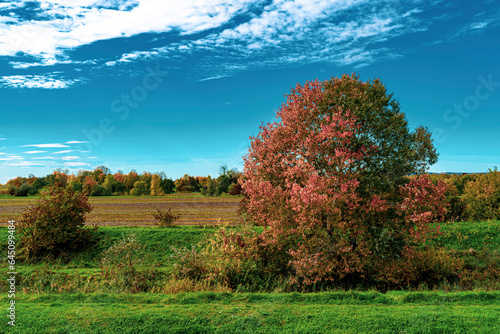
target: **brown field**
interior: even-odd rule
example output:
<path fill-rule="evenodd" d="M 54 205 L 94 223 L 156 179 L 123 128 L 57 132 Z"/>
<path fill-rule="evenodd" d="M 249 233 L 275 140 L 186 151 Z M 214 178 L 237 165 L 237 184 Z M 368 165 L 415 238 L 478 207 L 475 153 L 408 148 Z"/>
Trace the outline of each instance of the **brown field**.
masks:
<path fill-rule="evenodd" d="M 175 223 L 181 225 L 201 225 L 236 224 L 238 220 L 237 211 L 238 205 L 242 198 L 237 196 L 207 197 L 197 193 L 180 193 L 157 197 L 147 196 L 135 197 L 131 196 L 91 197 L 90 202 L 95 209 L 87 216 L 87 224 L 101 226 L 141 226 L 154 225 L 156 222 L 152 215 L 157 208 L 162 209 L 170 208 L 181 214 L 181 218 Z M 9 220 L 18 220 L 23 210 L 36 201 L 35 197 L 24 198 L 14 197 L 0 197 L 0 220 L 3 226 Z"/>

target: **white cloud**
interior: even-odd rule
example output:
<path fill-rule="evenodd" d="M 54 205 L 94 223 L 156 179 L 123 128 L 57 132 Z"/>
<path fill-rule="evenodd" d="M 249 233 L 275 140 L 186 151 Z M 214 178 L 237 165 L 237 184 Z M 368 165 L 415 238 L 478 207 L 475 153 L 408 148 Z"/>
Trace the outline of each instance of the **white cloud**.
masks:
<path fill-rule="evenodd" d="M 65 166 L 73 167 L 86 166 L 90 166 L 90 164 L 82 162 L 66 162 L 62 164 Z"/>
<path fill-rule="evenodd" d="M 83 0 L 70 1 L 58 0 L 45 0 L 40 3 L 39 20 L 22 21 L 18 18 L 12 18 L 10 24 L 0 23 L 0 55 L 6 55 L 13 56 L 20 52 L 39 58 L 44 63 L 57 62 L 65 50 L 71 49 L 97 41 L 121 37 L 128 37 L 142 33 L 155 32 L 166 32 L 176 29 L 186 34 L 190 34 L 219 26 L 229 21 L 234 15 L 255 2 L 248 0 L 209 0 L 175 1 L 153 0 L 123 1 L 119 2 Z"/>
<path fill-rule="evenodd" d="M 54 152 L 51 154 L 64 154 L 76 151 L 74 150 L 63 150 L 61 151 Z M 67 147 L 69 146 L 64 146 Z"/>
<path fill-rule="evenodd" d="M 53 160 L 56 158 L 52 157 L 34 157 L 30 159 L 34 160 Z"/>
<path fill-rule="evenodd" d="M 417 14 L 423 12 L 423 10 L 421 9 L 415 8 L 417 9 L 414 9 L 410 10 L 402 15 L 403 19 L 404 18 L 408 17 L 414 14 Z"/>
<path fill-rule="evenodd" d="M 48 151 L 27 151 L 23 153 L 30 154 L 36 154 L 41 153 L 45 153 Z"/>
<path fill-rule="evenodd" d="M 201 82 L 205 81 L 214 80 L 222 78 L 223 78 L 227 77 L 224 75 L 220 75 L 218 76 L 210 77 L 199 80 Z"/>
<path fill-rule="evenodd" d="M 61 158 L 63 159 L 61 160 L 67 160 L 65 161 L 71 160 L 75 160 L 81 158 L 78 156 L 66 156 Z"/>
<path fill-rule="evenodd" d="M 20 147 L 29 147 L 46 148 L 58 148 L 69 147 L 69 146 L 58 143 L 55 143 L 51 144 L 40 144 L 24 145 Z"/>
<path fill-rule="evenodd" d="M 0 156 L 0 161 L 7 161 L 22 160 L 25 158 L 23 157 L 18 155 L 14 155 L 6 154 L 5 156 L 1 157 Z"/>
<path fill-rule="evenodd" d="M 42 75 L 14 75 L 10 76 L 6 76 L 0 77 L 0 83 L 2 86 L 16 88 L 32 88 L 55 89 L 62 89 L 67 88 L 74 84 L 83 81 L 78 79 L 68 79 L 56 78 L 52 75 L 40 76 Z"/>
<path fill-rule="evenodd" d="M 6 164 L 10 166 L 25 167 L 29 167 L 44 166 L 43 164 L 35 163 L 27 161 L 20 161 L 22 162 L 8 163 Z"/>
<path fill-rule="evenodd" d="M 421 13 L 423 9 L 413 9 L 411 4 L 396 6 L 387 6 L 392 1 L 380 0 L 375 1 L 361 0 L 300 0 L 290 1 L 278 0 L 264 7 L 262 13 L 253 15 L 251 20 L 219 32 L 213 33 L 204 38 L 192 41 L 184 41 L 153 49 L 150 54 L 141 53 L 142 58 L 155 57 L 153 51 L 159 53 L 160 57 L 171 57 L 186 53 L 197 59 L 198 66 L 205 72 L 200 81 L 229 76 L 236 72 L 250 68 L 281 67 L 291 64 L 308 63 L 320 61 L 352 66 L 358 68 L 368 65 L 380 59 L 397 57 L 393 51 L 382 48 L 376 44 L 394 37 L 425 30 L 430 26 L 430 22 L 421 22 L 412 14 Z M 220 60 L 216 62 L 202 60 L 214 58 Z M 207 57 L 207 52 L 212 52 L 213 58 Z M 134 57 L 123 55 L 127 60 Z"/>
<path fill-rule="evenodd" d="M 481 23 L 477 23 L 471 24 L 470 29 L 482 29 L 488 26 L 489 22 L 479 22 Z"/>
<path fill-rule="evenodd" d="M 24 62 L 12 61 L 8 63 L 15 69 L 27 69 L 33 67 L 43 67 L 52 66 L 56 64 L 70 64 L 74 65 L 81 64 L 96 64 L 95 60 L 78 61 L 66 60 L 47 59 L 42 62 Z"/>
<path fill-rule="evenodd" d="M 29 20 L 14 16 L 0 18 L 0 56 L 24 55 L 22 60 L 10 60 L 10 65 L 14 68 L 27 71 L 35 67 L 69 64 L 93 64 L 95 70 L 118 65 L 159 58 L 167 58 L 182 62 L 188 57 L 196 58 L 196 70 L 204 73 L 194 80 L 227 76 L 246 68 L 267 67 L 318 61 L 331 62 L 360 68 L 387 56 L 378 43 L 394 37 L 428 29 L 437 18 L 431 15 L 418 15 L 440 5 L 441 1 L 422 0 L 416 1 L 370 0 L 276 0 L 272 1 L 230 0 L 192 0 L 176 1 L 154 0 L 42 0 L 35 2 L 41 7 L 33 12 Z M 141 50 L 128 51 L 109 58 L 89 59 L 84 61 L 71 59 L 68 51 L 100 41 L 134 36 L 145 33 L 169 33 L 180 35 L 181 41 L 158 47 L 149 47 L 141 43 Z M 84 79 L 67 79 L 53 73 L 43 76 L 38 71 L 37 75 L 20 75 L 0 77 L 0 85 L 12 87 L 62 89 L 81 83 Z M 479 30 L 492 26 L 486 18 L 481 17 L 467 20 L 468 30 Z M 10 0 L 3 3 L 0 8 L 21 8 L 29 2 Z M 193 35 L 203 31 L 209 34 L 196 40 Z M 244 23 L 234 18 L 243 13 L 247 18 Z"/>
<path fill-rule="evenodd" d="M 76 144 L 89 143 L 89 141 L 67 141 L 69 142 L 65 142 L 65 144 Z"/>

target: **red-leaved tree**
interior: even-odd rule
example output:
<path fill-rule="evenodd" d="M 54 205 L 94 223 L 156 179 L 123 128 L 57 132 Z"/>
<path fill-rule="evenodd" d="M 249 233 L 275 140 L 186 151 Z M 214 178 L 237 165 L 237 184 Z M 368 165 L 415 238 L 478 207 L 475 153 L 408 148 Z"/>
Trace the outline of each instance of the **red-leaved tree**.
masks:
<path fill-rule="evenodd" d="M 434 184 L 421 174 L 438 159 L 429 133 L 423 126 L 410 133 L 407 122 L 397 103 L 379 80 L 363 82 L 355 75 L 346 75 L 322 82 L 315 81 L 295 86 L 277 113 L 277 121 L 261 127 L 259 134 L 251 139 L 251 147 L 244 159 L 244 175 L 242 186 L 247 197 L 244 204 L 244 210 L 249 220 L 264 228 L 263 232 L 248 235 L 243 243 L 246 247 L 233 247 L 234 252 L 254 257 L 265 272 L 266 267 L 300 285 L 310 285 L 320 281 L 340 280 L 349 275 L 376 275 L 384 270 L 384 264 L 402 261 L 418 252 L 417 247 L 437 233 L 439 227 L 432 224 L 444 216 L 446 203 L 444 183 Z M 248 250 L 254 247 L 253 255 L 248 255 Z M 399 283 L 405 278 L 396 277 Z M 410 180 L 410 174 L 418 175 Z"/>

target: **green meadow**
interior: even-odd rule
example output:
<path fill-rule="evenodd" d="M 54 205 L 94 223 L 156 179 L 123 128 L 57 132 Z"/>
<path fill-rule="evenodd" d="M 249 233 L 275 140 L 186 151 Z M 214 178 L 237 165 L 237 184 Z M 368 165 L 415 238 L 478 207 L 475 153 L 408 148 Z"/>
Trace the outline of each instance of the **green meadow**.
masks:
<path fill-rule="evenodd" d="M 206 291 L 191 292 L 182 285 L 177 293 L 168 293 L 169 277 L 176 260 L 171 247 L 182 248 L 198 247 L 204 237 L 217 231 L 218 227 L 202 226 L 180 226 L 172 228 L 144 227 L 100 227 L 99 232 L 99 244 L 65 261 L 61 259 L 34 264 L 16 264 L 16 327 L 9 326 L 5 315 L 0 331 L 7 333 L 500 333 L 500 292 L 483 287 L 465 291 L 455 288 L 431 290 L 391 291 L 384 293 L 373 291 L 328 291 L 317 293 L 249 293 Z M 137 234 L 143 247 L 139 255 L 138 269 L 154 274 L 148 292 L 123 293 L 107 285 L 100 275 L 100 260 L 102 252 L 129 233 Z M 482 254 L 496 252 L 500 246 L 500 221 L 462 222 L 443 224 L 442 234 L 432 242 L 455 254 L 471 265 L 484 266 Z M 1 284 L 2 293 L 0 298 L 5 314 L 10 300 L 7 295 L 8 286 L 5 280 Z M 7 228 L 0 228 L 2 241 L 7 239 Z M 8 272 L 7 263 L 2 261 L 2 271 Z M 5 255 L 7 250 L 4 242 L 0 251 Z"/>
<path fill-rule="evenodd" d="M 500 294 L 496 292 L 466 292 L 454 293 L 432 292 L 391 292 L 384 294 L 376 292 L 336 292 L 305 294 L 245 294 L 200 292 L 187 294 L 165 295 L 148 293 L 131 295 L 115 294 L 62 294 L 22 295 L 17 298 L 18 310 L 15 328 L 8 329 L 13 333 L 498 333 L 500 329 Z M 6 297 L 1 302 L 7 303 Z"/>

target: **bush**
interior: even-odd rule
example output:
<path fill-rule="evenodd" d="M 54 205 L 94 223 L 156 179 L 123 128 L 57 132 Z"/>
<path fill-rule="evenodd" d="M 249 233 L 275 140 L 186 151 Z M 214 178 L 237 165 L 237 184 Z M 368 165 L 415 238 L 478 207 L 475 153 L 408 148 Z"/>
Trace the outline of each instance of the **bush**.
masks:
<path fill-rule="evenodd" d="M 142 260 L 141 252 L 144 248 L 136 234 L 131 233 L 127 235 L 122 235 L 122 239 L 116 243 L 103 253 L 101 260 L 101 274 L 106 283 L 106 286 L 112 290 L 120 292 L 130 292 L 134 293 L 147 291 L 152 287 L 152 283 L 160 277 L 158 271 L 139 271 L 136 267 Z"/>
<path fill-rule="evenodd" d="M 370 283 L 380 290 L 384 291 L 389 289 L 406 288 L 414 289 L 422 286 L 428 288 L 433 289 L 437 288 L 441 285 L 455 285 L 459 283 L 459 276 L 463 268 L 463 260 L 452 256 L 444 249 L 431 248 L 417 252 L 411 252 L 405 256 L 403 262 L 391 260 L 381 260 L 371 263 L 372 270 L 366 270 L 370 273 L 368 276 L 371 281 Z"/>
<path fill-rule="evenodd" d="M 169 208 L 165 211 L 163 211 L 159 209 L 158 208 L 156 213 L 153 213 L 153 217 L 158 221 L 157 225 L 160 227 L 175 227 L 174 222 L 180 218 L 180 214 L 172 212 L 171 208 Z"/>
<path fill-rule="evenodd" d="M 246 225 L 229 229 L 221 228 L 218 232 L 208 237 L 201 259 L 204 263 L 201 267 L 206 271 L 205 278 L 213 284 L 223 286 L 235 291 L 246 292 L 269 292 L 279 288 L 285 290 L 289 274 L 282 268 L 286 268 L 289 260 L 286 251 L 264 241 L 254 229 Z M 185 261 L 183 265 L 188 267 L 183 270 L 187 271 L 195 266 L 185 264 L 194 263 Z M 186 256 L 187 260 L 195 258 Z"/>
<path fill-rule="evenodd" d="M 198 252 L 194 245 L 190 250 L 185 247 L 181 249 L 178 249 L 174 247 L 170 247 L 175 254 L 174 257 L 178 258 L 178 263 L 175 263 L 173 273 L 175 278 L 180 279 L 184 279 L 199 280 L 204 277 L 207 271 L 206 268 L 206 264 L 202 254 Z"/>
<path fill-rule="evenodd" d="M 19 225 L 20 241 L 20 258 L 26 260 L 33 260 L 45 257 L 56 257 L 65 253 L 83 249 L 94 241 L 96 234 L 97 227 L 92 229 L 85 228 L 85 214 L 91 212 L 92 208 L 88 202 L 88 198 L 82 193 L 76 193 L 71 190 L 53 187 L 42 193 L 42 197 L 38 200 L 34 206 L 28 209 L 22 214 Z"/>

